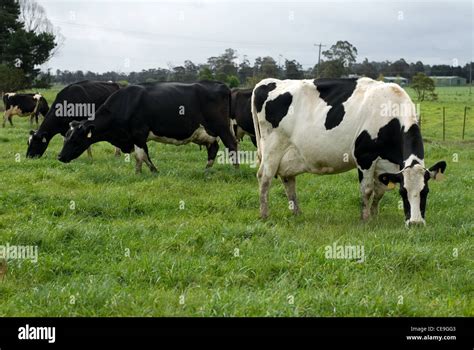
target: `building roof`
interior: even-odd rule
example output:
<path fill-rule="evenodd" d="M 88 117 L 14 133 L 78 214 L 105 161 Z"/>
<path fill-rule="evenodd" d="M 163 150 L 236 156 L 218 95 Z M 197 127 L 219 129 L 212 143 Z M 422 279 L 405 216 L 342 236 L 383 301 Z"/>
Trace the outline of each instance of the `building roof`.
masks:
<path fill-rule="evenodd" d="M 383 78 L 392 80 L 408 80 L 408 79 L 403 77 L 397 76 L 386 76 Z"/>
<path fill-rule="evenodd" d="M 429 76 L 430 78 L 441 79 L 458 79 L 460 78 L 465 79 L 465 78 L 457 76 Z"/>

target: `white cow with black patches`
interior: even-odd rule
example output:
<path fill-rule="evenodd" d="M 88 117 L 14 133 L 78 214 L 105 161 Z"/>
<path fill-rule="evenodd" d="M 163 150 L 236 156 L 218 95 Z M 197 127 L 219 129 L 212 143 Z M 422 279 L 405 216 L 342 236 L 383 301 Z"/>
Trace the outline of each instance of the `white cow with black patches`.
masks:
<path fill-rule="evenodd" d="M 358 169 L 362 202 L 362 219 L 366 220 L 377 213 L 379 202 L 385 192 L 399 183 L 407 224 L 424 223 L 428 181 L 445 171 L 446 163 L 442 160 L 429 169 L 425 169 L 423 144 L 415 112 L 415 107 L 406 92 L 396 84 L 379 82 L 368 78 L 356 79 L 287 80 L 263 79 L 255 88 L 252 95 L 252 113 L 256 134 L 260 166 L 257 174 L 260 190 L 260 213 L 262 218 L 268 217 L 268 192 L 272 180 L 277 174 L 282 179 L 291 208 L 295 214 L 299 212 L 295 178 L 300 173 L 333 174 L 347 171 L 354 168 Z M 387 111 L 387 107 L 397 107 Z"/>

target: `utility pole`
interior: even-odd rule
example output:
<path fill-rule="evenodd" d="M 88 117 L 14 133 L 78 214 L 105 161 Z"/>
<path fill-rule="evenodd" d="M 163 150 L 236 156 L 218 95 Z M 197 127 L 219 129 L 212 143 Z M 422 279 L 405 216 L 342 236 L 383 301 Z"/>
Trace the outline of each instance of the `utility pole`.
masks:
<path fill-rule="evenodd" d="M 321 49 L 323 47 L 327 45 L 322 45 L 320 42 L 319 44 L 315 44 L 313 45 L 319 47 L 318 56 L 318 62 L 316 74 L 316 78 L 319 78 L 320 63 Z"/>

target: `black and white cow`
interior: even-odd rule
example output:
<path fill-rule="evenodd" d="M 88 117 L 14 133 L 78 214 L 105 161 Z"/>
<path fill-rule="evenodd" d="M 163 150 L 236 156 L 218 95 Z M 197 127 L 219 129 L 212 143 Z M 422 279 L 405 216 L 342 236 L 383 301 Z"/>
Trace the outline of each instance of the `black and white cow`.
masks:
<path fill-rule="evenodd" d="M 7 93 L 3 95 L 3 100 L 5 107 L 5 112 L 2 127 L 5 127 L 7 119 L 12 127 L 13 126 L 12 119 L 13 115 L 24 116 L 30 116 L 30 125 L 32 125 L 34 118 L 38 126 L 38 117 L 40 114 L 45 117 L 49 109 L 47 101 L 41 94 L 35 93 L 27 93 L 23 94 L 17 93 Z"/>
<path fill-rule="evenodd" d="M 71 121 L 88 119 L 91 116 L 83 111 L 93 110 L 97 111 L 110 95 L 120 89 L 119 85 L 114 83 L 95 81 L 82 81 L 80 82 L 71 84 L 62 89 L 57 95 L 50 110 L 47 114 L 43 122 L 37 131 L 31 131 L 28 141 L 27 158 L 34 158 L 41 157 L 47 148 L 51 139 L 58 134 L 65 136 L 70 127 L 69 125 Z M 64 106 L 68 106 L 73 113 L 64 113 Z M 63 112 L 60 116 L 59 110 Z"/>
<path fill-rule="evenodd" d="M 244 89 L 235 88 L 231 90 L 231 96 L 232 100 L 231 105 L 231 117 L 233 121 L 234 125 L 234 132 L 237 140 L 241 140 L 245 135 L 249 135 L 253 144 L 257 146 L 255 137 L 255 133 L 251 109 L 251 99 L 253 88 Z"/>
<path fill-rule="evenodd" d="M 136 173 L 140 172 L 144 161 L 152 172 L 157 171 L 150 159 L 147 146 L 147 141 L 152 140 L 159 142 L 180 145 L 192 142 L 207 147 L 208 155 L 207 167 L 212 166 L 219 147 L 218 137 L 231 152 L 236 152 L 237 143 L 232 131 L 230 117 L 230 90 L 224 83 L 209 81 L 201 81 L 196 83 L 178 83 L 168 82 L 153 84 L 130 85 L 113 94 L 97 112 L 95 120 L 73 123 L 68 133 L 62 150 L 58 158 L 61 162 L 69 162 L 77 157 L 88 147 L 92 144 L 100 141 L 107 141 L 128 154 L 135 149 L 136 165 Z"/>
<path fill-rule="evenodd" d="M 358 169 L 362 202 L 362 219 L 366 220 L 371 216 L 377 214 L 379 202 L 385 191 L 394 187 L 396 183 L 400 183 L 400 194 L 403 200 L 406 224 L 425 223 L 425 211 L 429 179 L 440 177 L 447 167 L 444 161 L 439 162 L 429 169 L 425 168 L 423 143 L 416 117 L 415 107 L 406 92 L 396 84 L 379 82 L 368 78 L 354 79 L 286 80 L 264 79 L 254 88 L 252 99 L 252 110 L 257 139 L 260 167 L 257 174 L 260 188 L 260 213 L 263 218 L 268 217 L 268 192 L 273 177 L 278 174 L 283 182 L 290 205 L 295 214 L 299 211 L 295 187 L 295 176 L 301 173 L 331 174 L 344 172 L 354 168 Z"/>

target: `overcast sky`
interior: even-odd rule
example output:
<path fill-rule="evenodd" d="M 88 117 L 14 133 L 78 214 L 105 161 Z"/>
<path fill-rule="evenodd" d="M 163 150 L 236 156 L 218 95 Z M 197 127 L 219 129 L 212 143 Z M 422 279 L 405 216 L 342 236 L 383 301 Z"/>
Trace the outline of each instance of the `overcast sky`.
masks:
<path fill-rule="evenodd" d="M 58 55 L 42 68 L 102 72 L 111 70 L 127 72 L 151 68 L 182 65 L 185 59 L 189 59 L 196 63 L 205 63 L 208 57 L 219 55 L 228 47 L 236 48 L 240 60 L 245 54 L 252 63 L 256 57 L 270 55 L 283 63 L 285 58 L 298 60 L 306 69 L 317 63 L 317 48 L 313 45 L 320 42 L 329 46 L 340 40 L 347 40 L 358 48 L 358 62 L 366 57 L 370 60 L 395 60 L 402 57 L 410 62 L 419 60 L 431 64 L 465 64 L 473 55 L 473 1 L 403 1 L 399 2 L 377 1 L 304 1 L 300 2 L 278 1 L 165 1 L 101 1 L 37 0 L 45 7 L 48 16 L 55 26 L 60 27 L 65 40 Z"/>

